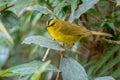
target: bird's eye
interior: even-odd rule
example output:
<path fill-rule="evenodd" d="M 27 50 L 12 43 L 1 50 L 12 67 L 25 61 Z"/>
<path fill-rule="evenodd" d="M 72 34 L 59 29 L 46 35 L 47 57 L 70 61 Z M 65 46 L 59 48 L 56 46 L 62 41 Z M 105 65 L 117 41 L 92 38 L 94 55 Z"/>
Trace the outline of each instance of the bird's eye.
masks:
<path fill-rule="evenodd" d="M 53 19 L 49 19 L 51 20 L 48 20 L 47 24 L 49 25 L 50 23 Z"/>
<path fill-rule="evenodd" d="M 49 26 L 51 26 L 55 25 L 55 23 L 53 23 Z"/>
<path fill-rule="evenodd" d="M 52 19 L 50 19 L 49 21 L 48 19 L 47 26 L 49 27 L 54 26 L 56 22 Z"/>

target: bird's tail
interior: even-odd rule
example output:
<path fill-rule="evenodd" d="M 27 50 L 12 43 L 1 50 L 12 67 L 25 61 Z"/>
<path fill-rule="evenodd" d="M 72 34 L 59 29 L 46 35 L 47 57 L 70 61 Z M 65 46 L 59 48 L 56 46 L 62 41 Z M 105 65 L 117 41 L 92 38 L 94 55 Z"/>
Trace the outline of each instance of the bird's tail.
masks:
<path fill-rule="evenodd" d="M 90 32 L 94 35 L 105 36 L 112 37 L 112 35 L 108 33 L 100 32 L 92 31 Z"/>

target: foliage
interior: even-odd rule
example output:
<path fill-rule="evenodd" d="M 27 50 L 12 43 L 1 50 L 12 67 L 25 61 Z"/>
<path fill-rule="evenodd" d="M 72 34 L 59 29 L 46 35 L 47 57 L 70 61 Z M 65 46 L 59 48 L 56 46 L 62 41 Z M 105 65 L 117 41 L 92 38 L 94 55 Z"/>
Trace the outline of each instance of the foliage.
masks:
<path fill-rule="evenodd" d="M 120 41 L 119 43 L 120 37 L 120 0 L 23 0 L 0 0 L 0 80 L 54 80 L 59 78 L 59 80 L 119 80 L 120 78 Z M 55 41 L 51 39 L 50 35 L 48 33 L 45 25 L 47 20 L 52 18 L 56 18 L 72 22 L 78 25 L 83 24 L 87 29 L 103 32 L 109 33 L 114 36 L 111 38 L 96 36 L 92 36 L 88 38 L 83 39 L 77 43 L 70 49 L 69 46 L 65 46 L 65 50 L 62 45 Z M 42 62 L 42 58 L 47 49 L 49 47 L 49 54 L 47 58 L 48 61 Z M 64 54 L 64 56 L 61 55 Z"/>

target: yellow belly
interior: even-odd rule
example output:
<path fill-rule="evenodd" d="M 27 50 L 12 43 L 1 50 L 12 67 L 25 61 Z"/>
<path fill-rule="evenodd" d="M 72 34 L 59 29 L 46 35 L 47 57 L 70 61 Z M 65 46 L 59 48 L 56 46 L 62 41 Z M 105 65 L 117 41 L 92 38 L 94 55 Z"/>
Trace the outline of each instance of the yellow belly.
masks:
<path fill-rule="evenodd" d="M 63 43 L 72 45 L 80 39 L 80 36 L 70 35 L 66 35 L 60 32 L 50 28 L 48 28 L 48 31 L 50 34 L 56 41 L 61 42 Z"/>

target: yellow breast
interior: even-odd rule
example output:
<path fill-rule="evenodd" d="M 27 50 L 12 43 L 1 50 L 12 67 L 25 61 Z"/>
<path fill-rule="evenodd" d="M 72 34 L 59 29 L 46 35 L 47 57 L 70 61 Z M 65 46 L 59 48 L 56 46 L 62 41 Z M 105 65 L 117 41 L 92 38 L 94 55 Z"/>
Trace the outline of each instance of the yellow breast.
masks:
<path fill-rule="evenodd" d="M 63 43 L 72 45 L 80 39 L 80 36 L 70 35 L 66 35 L 60 32 L 52 27 L 48 27 L 48 29 L 47 27 L 48 31 L 50 34 L 56 41 L 61 42 Z"/>

